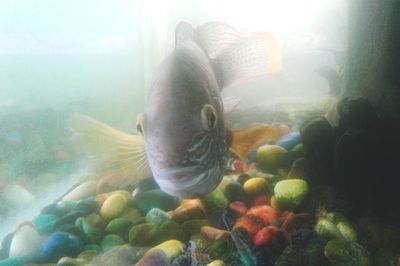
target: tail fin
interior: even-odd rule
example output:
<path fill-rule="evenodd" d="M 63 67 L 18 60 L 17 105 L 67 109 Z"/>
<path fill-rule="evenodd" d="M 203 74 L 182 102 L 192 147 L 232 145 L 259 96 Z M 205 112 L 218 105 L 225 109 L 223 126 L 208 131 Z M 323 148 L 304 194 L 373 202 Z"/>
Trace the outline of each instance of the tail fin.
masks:
<path fill-rule="evenodd" d="M 234 153 L 242 160 L 249 154 L 251 150 L 265 143 L 269 142 L 273 142 L 277 140 L 280 136 L 279 131 L 275 128 L 271 126 L 265 125 L 258 125 L 252 127 L 248 129 L 236 130 L 230 130 L 230 150 Z"/>
<path fill-rule="evenodd" d="M 131 135 L 117 130 L 105 124 L 86 116 L 75 115 L 70 118 L 69 123 L 70 128 L 76 133 L 78 142 L 89 154 L 94 159 L 95 165 L 95 170 L 104 175 L 109 175 L 115 173 L 122 173 L 128 180 L 118 180 L 118 182 L 124 183 L 135 184 L 141 180 L 152 175 L 148 164 L 144 147 L 144 141 L 143 137 L 136 135 Z"/>

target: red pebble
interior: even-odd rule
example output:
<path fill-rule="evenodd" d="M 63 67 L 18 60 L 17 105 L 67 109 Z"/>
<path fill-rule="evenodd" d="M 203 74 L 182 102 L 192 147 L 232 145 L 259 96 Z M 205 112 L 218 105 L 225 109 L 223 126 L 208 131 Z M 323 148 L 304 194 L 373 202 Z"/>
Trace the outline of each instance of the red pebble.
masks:
<path fill-rule="evenodd" d="M 235 171 L 239 172 L 243 172 L 243 165 L 242 161 L 238 160 L 235 160 L 233 163 L 233 167 Z"/>
<path fill-rule="evenodd" d="M 241 217 L 235 222 L 234 228 L 238 228 L 240 227 L 246 230 L 249 234 L 251 236 L 255 235 L 256 233 L 264 227 L 264 223 L 262 219 L 257 216 L 249 214 L 246 215 Z"/>
<path fill-rule="evenodd" d="M 241 216 L 245 215 L 248 210 L 246 204 L 240 201 L 235 201 L 230 203 L 229 208 L 237 215 Z"/>
<path fill-rule="evenodd" d="M 252 214 L 257 216 L 261 218 L 264 222 L 266 226 L 277 223 L 277 219 L 278 217 L 276 212 L 272 207 L 265 205 L 261 205 L 263 206 L 256 206 L 251 208 L 247 213 L 248 214 Z"/>
<path fill-rule="evenodd" d="M 269 226 L 263 228 L 254 235 L 253 240 L 254 246 L 257 247 L 263 245 L 267 245 L 271 243 L 273 239 L 280 231 L 277 227 L 273 226 Z"/>
<path fill-rule="evenodd" d="M 253 201 L 253 206 L 270 205 L 270 196 L 266 195 L 259 195 L 255 197 Z"/>

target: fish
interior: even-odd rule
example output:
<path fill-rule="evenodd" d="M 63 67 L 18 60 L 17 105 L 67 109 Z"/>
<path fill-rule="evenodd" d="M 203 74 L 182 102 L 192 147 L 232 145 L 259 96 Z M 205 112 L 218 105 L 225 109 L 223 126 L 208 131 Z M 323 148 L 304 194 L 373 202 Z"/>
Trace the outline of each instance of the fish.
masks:
<path fill-rule="evenodd" d="M 137 182 L 146 177 L 152 176 L 163 191 L 171 195 L 183 198 L 192 198 L 204 195 L 216 188 L 223 176 L 230 152 L 242 159 L 255 147 L 261 143 L 277 140 L 281 136 L 277 129 L 269 125 L 259 125 L 246 129 L 230 130 L 226 128 L 224 118 L 224 101 L 221 95 L 222 89 L 243 83 L 262 75 L 272 75 L 280 72 L 282 63 L 279 47 L 272 33 L 241 33 L 223 22 L 209 22 L 195 28 L 189 22 L 179 22 L 175 32 L 175 48 L 161 64 L 146 97 L 144 112 L 137 117 L 137 130 L 140 135 L 132 135 L 114 129 L 107 125 L 88 117 L 78 116 L 72 119 L 71 128 L 82 136 L 86 136 L 82 144 L 95 154 L 103 154 L 98 161 L 100 167 L 125 171 L 132 177 L 132 182 Z M 228 106 L 236 105 L 237 101 L 226 100 Z"/>

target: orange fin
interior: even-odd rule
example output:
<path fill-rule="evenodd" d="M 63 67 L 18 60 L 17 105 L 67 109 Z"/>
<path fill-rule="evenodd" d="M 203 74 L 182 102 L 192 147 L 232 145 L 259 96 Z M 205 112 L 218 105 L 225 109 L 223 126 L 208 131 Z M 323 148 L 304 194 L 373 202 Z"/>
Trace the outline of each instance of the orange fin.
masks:
<path fill-rule="evenodd" d="M 242 160 L 249 154 L 251 150 L 265 143 L 269 142 L 273 142 L 277 140 L 281 135 L 278 130 L 274 127 L 267 125 L 257 125 L 247 129 L 231 130 L 228 132 L 230 140 L 230 147 L 231 151 L 235 154 Z"/>

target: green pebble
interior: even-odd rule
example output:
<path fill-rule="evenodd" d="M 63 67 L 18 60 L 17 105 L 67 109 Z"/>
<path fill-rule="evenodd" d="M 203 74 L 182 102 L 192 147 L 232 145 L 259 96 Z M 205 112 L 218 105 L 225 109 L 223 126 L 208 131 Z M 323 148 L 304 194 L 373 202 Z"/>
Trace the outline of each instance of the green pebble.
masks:
<path fill-rule="evenodd" d="M 112 248 L 116 246 L 122 245 L 125 243 L 123 239 L 120 236 L 112 234 L 110 235 L 105 236 L 101 242 L 102 251 L 105 252 Z"/>
<path fill-rule="evenodd" d="M 173 210 L 177 207 L 179 203 L 179 199 L 175 197 L 169 195 L 159 189 L 151 190 L 138 194 L 134 199 L 134 204 L 140 212 L 144 215 L 152 209 L 157 208 L 165 211 L 169 211 Z"/>
<path fill-rule="evenodd" d="M 302 266 L 307 265 L 306 257 L 304 256 L 304 252 L 300 249 L 289 246 L 287 247 L 286 247 L 278 258 L 274 265 L 275 266 Z"/>
<path fill-rule="evenodd" d="M 140 212 L 136 209 L 132 208 L 126 208 L 123 213 L 118 217 L 122 218 L 126 218 L 131 220 L 132 222 L 137 219 L 141 217 L 142 216 Z"/>
<path fill-rule="evenodd" d="M 219 209 L 223 209 L 227 207 L 229 203 L 223 192 L 218 188 L 203 197 L 201 200 L 206 210 L 206 212 L 208 212 Z"/>
<path fill-rule="evenodd" d="M 308 192 L 308 186 L 307 182 L 301 179 L 287 179 L 278 182 L 274 188 L 274 195 L 278 206 L 280 210 L 293 210 L 300 206 L 303 201 L 306 197 Z"/>
<path fill-rule="evenodd" d="M 191 235 L 200 233 L 201 227 L 207 225 L 208 225 L 208 220 L 204 219 L 192 219 L 194 220 L 189 220 L 184 222 L 181 226 L 183 230 L 187 235 Z"/>
<path fill-rule="evenodd" d="M 349 242 L 345 240 L 336 239 L 328 241 L 326 245 L 324 251 L 325 255 L 328 259 L 332 265 L 351 266 L 371 266 L 372 264 L 366 252 L 358 245 L 352 242 Z"/>
<path fill-rule="evenodd" d="M 292 148 L 292 151 L 304 151 L 303 148 L 303 144 L 298 144 Z"/>
<path fill-rule="evenodd" d="M 120 218 L 120 217 L 112 220 L 108 223 L 105 229 L 105 232 L 111 234 L 120 233 L 126 231 L 133 223 L 130 219 L 126 218 Z"/>
<path fill-rule="evenodd" d="M 282 158 L 282 157 L 286 152 L 287 154 L 287 150 L 279 146 L 275 145 L 271 145 L 267 144 L 262 146 L 257 149 L 256 158 L 257 164 L 260 169 L 264 171 L 267 171 L 273 169 L 279 168 L 281 164 Z"/>
<path fill-rule="evenodd" d="M 83 247 L 83 251 L 91 251 L 99 253 L 102 250 L 100 246 L 96 244 L 89 244 Z"/>
<path fill-rule="evenodd" d="M 153 246 L 161 243 L 165 241 L 173 239 L 183 241 L 187 240 L 186 234 L 178 224 L 172 221 L 168 221 L 161 224 L 149 224 L 151 223 L 140 224 L 132 227 L 129 232 L 129 241 L 131 245 L 136 246 Z"/>
<path fill-rule="evenodd" d="M 344 221 L 340 221 L 336 226 L 340 232 L 344 239 L 347 239 L 345 240 L 356 242 L 357 240 L 356 232 L 355 231 L 350 224 L 350 223 Z"/>
<path fill-rule="evenodd" d="M 317 223 L 315 227 L 315 230 L 318 236 L 324 239 L 333 239 L 340 238 L 342 237 L 341 233 L 335 224 L 334 224 L 330 221 L 329 220 L 324 218 L 320 218 Z"/>
<path fill-rule="evenodd" d="M 147 223 L 159 224 L 167 221 L 171 220 L 171 216 L 169 214 L 162 210 L 157 208 L 153 208 L 146 214 L 145 219 Z"/>
<path fill-rule="evenodd" d="M 36 217 L 32 220 L 32 223 L 39 234 L 43 234 L 47 235 L 53 232 L 55 223 L 56 223 L 57 217 L 56 215 L 48 214 L 43 214 Z"/>
<path fill-rule="evenodd" d="M 86 217 L 82 217 L 78 218 L 75 222 L 75 226 L 79 228 L 80 232 L 80 234 L 83 240 L 88 243 L 96 243 L 100 241 L 100 240 L 103 236 L 103 228 L 100 227 L 102 220 L 99 215 L 95 214 L 92 214 Z"/>

